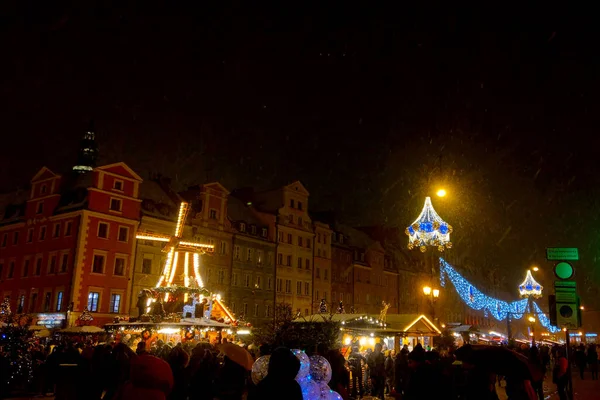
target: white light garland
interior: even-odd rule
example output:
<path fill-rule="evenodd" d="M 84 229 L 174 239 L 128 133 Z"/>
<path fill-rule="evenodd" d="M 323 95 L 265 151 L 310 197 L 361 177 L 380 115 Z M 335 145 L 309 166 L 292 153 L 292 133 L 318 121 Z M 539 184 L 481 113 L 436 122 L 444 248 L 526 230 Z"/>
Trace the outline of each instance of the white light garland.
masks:
<path fill-rule="evenodd" d="M 521 297 L 528 297 L 530 296 L 536 298 L 541 298 L 542 294 L 543 287 L 537 282 L 535 280 L 532 275 L 530 270 L 528 270 L 525 280 L 519 285 L 519 290 Z"/>
<path fill-rule="evenodd" d="M 408 245 L 408 249 L 419 248 L 421 252 L 425 252 L 428 246 L 432 246 L 437 248 L 441 252 L 452 247 L 450 239 L 450 233 L 452 233 L 452 227 L 448 224 L 437 214 L 432 205 L 430 197 L 426 197 L 424 206 L 419 216 L 410 226 L 405 229 L 405 232 L 409 238 Z"/>

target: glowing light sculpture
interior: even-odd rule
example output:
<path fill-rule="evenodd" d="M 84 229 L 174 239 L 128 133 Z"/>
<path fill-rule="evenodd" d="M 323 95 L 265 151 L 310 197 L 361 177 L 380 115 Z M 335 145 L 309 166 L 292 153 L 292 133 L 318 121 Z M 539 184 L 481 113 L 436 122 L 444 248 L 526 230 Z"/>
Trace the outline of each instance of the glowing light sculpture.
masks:
<path fill-rule="evenodd" d="M 419 248 L 421 252 L 425 252 L 428 246 L 432 246 L 437 248 L 441 252 L 452 247 L 452 243 L 449 238 L 453 228 L 442 219 L 433 208 L 430 197 L 426 197 L 424 206 L 419 216 L 410 226 L 405 229 L 405 233 L 409 237 L 408 244 L 408 249 Z"/>
<path fill-rule="evenodd" d="M 167 253 L 166 261 L 163 270 L 156 287 L 168 287 L 172 286 L 177 272 L 180 252 L 184 253 L 184 275 L 183 283 L 185 287 L 190 287 L 189 268 L 190 252 L 192 255 L 194 276 L 196 285 L 200 288 L 204 288 L 202 279 L 200 275 L 199 258 L 200 254 L 210 253 L 214 253 L 214 246 L 197 242 L 181 240 L 187 216 L 190 208 L 190 204 L 186 202 L 182 202 L 179 211 L 175 231 L 173 235 L 167 235 L 141 231 L 137 232 L 136 237 L 138 239 L 151 241 L 164 242 L 163 252 Z M 165 301 L 168 300 L 169 294 L 168 291 L 165 295 Z"/>
<path fill-rule="evenodd" d="M 522 297 L 526 297 L 541 298 L 542 294 L 543 287 L 537 282 L 535 280 L 532 275 L 530 270 L 528 270 L 525 280 L 519 285 L 519 292 Z"/>

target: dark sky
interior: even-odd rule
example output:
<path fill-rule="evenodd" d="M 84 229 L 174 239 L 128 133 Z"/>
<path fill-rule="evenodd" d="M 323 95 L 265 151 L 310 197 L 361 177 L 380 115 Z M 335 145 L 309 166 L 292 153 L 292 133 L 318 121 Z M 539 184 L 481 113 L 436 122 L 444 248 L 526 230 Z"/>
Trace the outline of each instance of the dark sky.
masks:
<path fill-rule="evenodd" d="M 220 180 L 229 188 L 251 185 L 262 188 L 301 178 L 311 192 L 312 208 L 337 210 L 344 219 L 358 225 L 381 223 L 405 227 L 416 217 L 424 199 L 440 182 L 449 187 L 450 196 L 436 205 L 439 213 L 456 227 L 455 239 L 466 259 L 517 272 L 534 262 L 541 264 L 544 247 L 567 243 L 585 248 L 589 275 L 600 281 L 596 258 L 598 174 L 598 38 L 592 15 L 559 9 L 439 9 L 420 11 L 402 7 L 353 9 L 341 3 L 313 6 L 287 2 L 279 8 L 265 8 L 245 2 L 198 2 L 176 6 L 150 2 L 73 2 L 86 5 L 62 6 L 22 1 L 2 5 L 1 21 L 0 150 L 0 190 L 11 190 L 27 182 L 42 164 L 62 171 L 75 161 L 78 142 L 90 119 L 95 119 L 102 163 L 124 161 L 142 173 L 159 172 L 171 176 L 180 187 L 208 180 Z"/>

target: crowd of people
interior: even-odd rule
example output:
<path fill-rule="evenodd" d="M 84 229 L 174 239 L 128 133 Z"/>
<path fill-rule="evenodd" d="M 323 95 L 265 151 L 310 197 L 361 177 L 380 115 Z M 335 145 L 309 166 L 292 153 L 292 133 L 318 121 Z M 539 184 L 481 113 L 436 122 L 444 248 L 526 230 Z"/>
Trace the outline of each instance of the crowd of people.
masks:
<path fill-rule="evenodd" d="M 33 346 L 30 351 L 33 362 L 33 386 L 41 395 L 54 394 L 57 399 L 112 399 L 121 400 L 139 398 L 181 400 L 230 400 L 253 399 L 260 400 L 280 398 L 302 399 L 302 394 L 294 379 L 299 367 L 296 357 L 287 349 L 270 349 L 267 345 L 249 349 L 254 358 L 271 353 L 268 378 L 257 386 L 253 385 L 248 368 L 238 364 L 222 353 L 219 346 L 207 342 L 167 343 L 157 340 L 150 345 L 140 341 L 135 351 L 123 343 L 64 342 Z M 454 351 L 442 351 L 426 348 L 418 344 L 410 350 L 406 345 L 397 353 L 379 344 L 362 352 L 356 342 L 344 354 L 338 349 L 329 349 L 322 345 L 308 350 L 308 354 L 319 354 L 329 360 L 333 375 L 328 385 L 346 400 L 370 396 L 381 399 L 388 397 L 405 400 L 424 399 L 497 399 L 497 387 L 502 386 L 510 400 L 532 400 L 544 398 L 543 387 L 544 377 L 550 372 L 561 399 L 566 398 L 566 379 L 569 367 L 563 346 L 522 346 L 509 351 L 504 347 L 492 346 L 465 345 Z M 598 355 L 595 345 L 586 346 L 580 345 L 569 357 L 584 378 L 584 371 L 589 369 L 592 379 L 598 379 Z"/>

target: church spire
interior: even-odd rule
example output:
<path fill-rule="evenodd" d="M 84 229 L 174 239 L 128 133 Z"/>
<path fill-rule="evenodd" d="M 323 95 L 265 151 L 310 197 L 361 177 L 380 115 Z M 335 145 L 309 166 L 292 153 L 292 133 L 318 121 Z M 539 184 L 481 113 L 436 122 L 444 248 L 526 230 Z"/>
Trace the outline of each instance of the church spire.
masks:
<path fill-rule="evenodd" d="M 81 141 L 77 164 L 73 167 L 73 171 L 80 173 L 90 172 L 95 167 L 98 151 L 95 139 L 95 130 L 93 121 L 90 121 L 89 129 L 85 133 Z"/>

